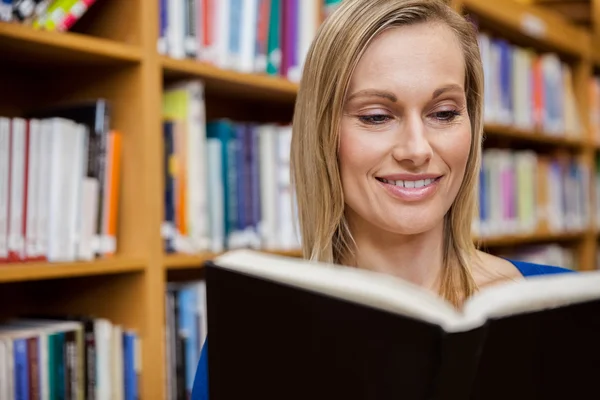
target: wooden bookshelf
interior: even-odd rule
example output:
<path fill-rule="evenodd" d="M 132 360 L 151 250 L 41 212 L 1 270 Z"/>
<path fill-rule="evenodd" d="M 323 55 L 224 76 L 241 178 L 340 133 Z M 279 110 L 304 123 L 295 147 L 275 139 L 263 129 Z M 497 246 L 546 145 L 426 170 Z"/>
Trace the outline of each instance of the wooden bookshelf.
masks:
<path fill-rule="evenodd" d="M 584 231 L 579 232 L 560 232 L 558 233 L 546 232 L 526 234 L 516 234 L 500 236 L 493 236 L 487 237 L 483 236 L 474 238 L 474 241 L 479 244 L 482 249 L 497 247 L 509 247 L 527 244 L 545 243 L 568 242 L 582 240 L 588 232 Z"/>
<path fill-rule="evenodd" d="M 30 262 L 3 264 L 0 269 L 0 283 L 18 282 L 22 281 L 55 279 L 59 278 L 63 279 L 97 275 L 122 274 L 136 272 L 144 272 L 146 265 L 145 260 L 132 258 L 117 257 L 113 259 L 99 260 L 87 262 L 68 262 L 64 263 Z"/>
<path fill-rule="evenodd" d="M 163 56 L 161 62 L 165 76 L 169 79 L 186 78 L 201 78 L 205 83 L 207 92 L 219 92 L 223 94 L 232 94 L 237 97 L 251 98 L 253 100 L 278 100 L 290 103 L 294 101 L 299 86 L 284 78 L 260 74 L 242 73 L 231 70 L 223 70 L 209 64 L 187 59 L 174 59 Z"/>
<path fill-rule="evenodd" d="M 162 93 L 166 84 L 189 78 L 201 78 L 206 84 L 207 106 L 211 115 L 236 116 L 244 107 L 246 115 L 255 115 L 254 107 L 263 108 L 261 117 L 289 119 L 299 85 L 283 78 L 225 70 L 194 60 L 175 59 L 157 54 L 158 2 L 135 0 L 122 2 L 98 1 L 72 33 L 47 33 L 16 24 L 0 23 L 0 51 L 3 55 L 0 80 L 4 95 L 0 98 L 0 115 L 17 116 L 36 106 L 105 96 L 114 107 L 113 126 L 123 133 L 123 163 L 119 221 L 118 253 L 114 258 L 89 262 L 0 264 L 0 300 L 9 305 L 0 309 L 0 317 L 17 315 L 24 310 L 75 312 L 87 312 L 106 317 L 138 331 L 142 340 L 142 375 L 140 379 L 140 394 L 143 399 L 163 399 L 165 376 L 164 292 L 170 275 L 165 272 L 194 270 L 216 255 L 211 253 L 194 255 L 164 254 L 160 231 L 163 215 L 163 176 Z M 477 16 L 478 22 L 517 43 L 538 49 L 557 51 L 575 65 L 576 94 L 579 105 L 585 110 L 586 104 L 584 83 L 593 65 L 600 67 L 600 47 L 592 47 L 589 33 L 542 8 L 509 0 L 454 0 L 455 8 Z M 578 251 L 582 269 L 595 269 L 595 256 L 599 238 L 596 230 L 562 234 L 537 234 L 482 238 L 483 248 L 518 246 L 523 244 L 553 242 L 571 243 Z M 541 145 L 574 151 L 591 167 L 596 146 L 589 146 L 587 138 L 558 137 L 491 124 L 485 126 L 486 136 L 534 146 Z M 300 257 L 299 250 L 272 253 Z M 41 302 L 37 307 L 32 299 Z"/>
<path fill-rule="evenodd" d="M 581 149 L 586 146 L 585 137 L 578 137 L 566 135 L 551 135 L 536 131 L 530 131 L 518 129 L 512 127 L 495 124 L 486 124 L 484 127 L 484 135 L 488 137 L 503 138 L 531 144 L 539 144 L 547 146 L 554 146 L 575 149 Z"/>
<path fill-rule="evenodd" d="M 66 64 L 76 63 L 95 64 L 112 64 L 120 62 L 140 62 L 142 53 L 138 46 L 125 44 L 106 39 L 90 37 L 85 35 L 73 33 L 65 34 L 35 30 L 29 27 L 11 23 L 0 22 L 0 49 L 3 59 L 14 58 L 25 61 L 31 61 L 55 64 L 57 63 Z"/>
<path fill-rule="evenodd" d="M 456 5 L 465 12 L 475 14 L 482 25 L 502 33 L 502 36 L 539 49 L 556 51 L 572 57 L 588 57 L 591 51 L 590 34 L 586 30 L 569 23 L 558 14 L 539 6 L 524 4 L 514 0 L 459 0 Z"/>

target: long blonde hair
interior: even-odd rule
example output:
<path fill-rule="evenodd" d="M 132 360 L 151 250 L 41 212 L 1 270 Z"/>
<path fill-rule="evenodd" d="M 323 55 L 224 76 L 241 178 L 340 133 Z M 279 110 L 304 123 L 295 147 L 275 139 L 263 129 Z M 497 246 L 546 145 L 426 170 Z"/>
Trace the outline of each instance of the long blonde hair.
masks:
<path fill-rule="evenodd" d="M 377 35 L 389 27 L 434 21 L 444 23 L 457 35 L 465 60 L 465 85 L 467 104 L 472 130 L 472 137 L 466 172 L 457 196 L 444 220 L 443 273 L 440 295 L 456 305 L 477 290 L 471 271 L 471 261 L 476 252 L 471 233 L 471 224 L 477 205 L 475 193 L 481 160 L 483 73 L 475 28 L 442 0 L 344 0 L 341 5 L 321 26 L 307 55 L 294 111 L 291 151 L 291 179 L 295 192 L 304 259 L 338 263 L 355 252 L 354 244 L 344 216 L 345 205 L 338 164 L 339 125 L 345 98 L 353 71 L 366 48 Z"/>

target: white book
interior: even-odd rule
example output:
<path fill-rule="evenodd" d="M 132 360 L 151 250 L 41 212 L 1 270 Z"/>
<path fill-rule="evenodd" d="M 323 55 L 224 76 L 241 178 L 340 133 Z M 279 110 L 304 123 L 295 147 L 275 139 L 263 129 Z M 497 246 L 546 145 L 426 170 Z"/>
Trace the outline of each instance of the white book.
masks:
<path fill-rule="evenodd" d="M 8 357 L 12 358 L 12 354 L 7 353 L 7 346 L 4 340 L 0 340 L 0 383 L 4 383 L 0 385 L 0 400 L 9 400 L 10 398 L 8 392 L 9 381 L 13 381 L 13 376 L 9 375 L 8 366 Z"/>
<path fill-rule="evenodd" d="M 25 241 L 23 229 L 25 213 L 25 197 L 26 163 L 27 123 L 25 119 L 21 118 L 13 118 L 11 122 L 11 158 L 10 195 L 9 228 L 8 242 L 9 254 L 18 259 L 24 259 Z"/>
<path fill-rule="evenodd" d="M 99 185 L 98 179 L 95 178 L 85 177 L 82 184 L 81 219 L 81 230 L 79 234 L 80 239 L 78 247 L 77 259 L 89 261 L 94 259 L 95 255 L 94 238 L 97 231 L 97 220 L 95 217 L 98 211 Z"/>
<path fill-rule="evenodd" d="M 70 172 L 73 168 L 73 164 L 68 154 L 72 149 L 68 141 L 74 139 L 70 132 L 72 122 L 62 118 L 53 118 L 51 129 L 51 152 L 48 200 L 49 207 L 48 212 L 48 229 L 47 234 L 48 242 L 47 257 L 49 262 L 64 262 L 73 261 L 70 257 L 68 213 L 73 211 L 70 207 Z"/>
<path fill-rule="evenodd" d="M 53 134 L 55 122 L 51 119 L 43 119 L 41 123 L 40 145 L 41 153 L 39 165 L 40 166 L 39 185 L 39 194 L 37 204 L 37 215 L 36 248 L 35 253 L 37 257 L 47 257 L 49 245 L 50 217 L 51 205 L 50 201 L 52 190 L 51 182 L 53 171 L 53 155 L 54 147 L 53 143 L 55 139 Z"/>
<path fill-rule="evenodd" d="M 89 131 L 84 124 L 72 124 L 73 150 L 72 154 L 73 164 L 71 182 L 72 189 L 71 198 L 71 202 L 72 206 L 69 213 L 70 225 L 70 258 L 76 260 L 81 240 L 81 233 L 84 222 L 83 221 L 84 216 L 82 212 L 83 206 L 83 183 L 87 173 L 88 155 Z"/>
<path fill-rule="evenodd" d="M 113 331 L 112 324 L 108 319 L 99 318 L 94 321 L 94 329 L 96 344 L 96 363 L 97 367 L 96 396 L 96 400 L 111 400 L 112 389 L 111 358 L 111 344 Z"/>
<path fill-rule="evenodd" d="M 257 36 L 258 4 L 258 0 L 242 0 L 241 28 L 239 29 L 240 41 L 240 47 L 239 70 L 242 72 L 249 73 L 253 72 L 255 60 L 255 51 Z"/>
<path fill-rule="evenodd" d="M 182 59 L 185 57 L 184 36 L 185 23 L 184 10 L 184 0 L 167 0 L 168 11 L 167 16 L 168 20 L 167 25 L 167 45 L 170 58 Z"/>
<path fill-rule="evenodd" d="M 124 371 L 123 348 L 123 328 L 119 325 L 113 325 L 112 329 L 111 344 L 111 366 L 110 370 L 111 374 L 112 386 L 111 400 L 123 400 L 125 396 L 124 389 Z"/>
<path fill-rule="evenodd" d="M 267 250 L 276 250 L 278 241 L 277 236 L 277 217 L 278 213 L 277 194 L 277 150 L 276 146 L 277 142 L 277 126 L 270 124 L 265 125 L 261 125 L 259 129 L 260 179 L 261 218 L 259 230 L 263 243 L 263 248 Z"/>
<path fill-rule="evenodd" d="M 215 0 L 214 4 L 216 9 L 216 14 L 215 23 L 213 24 L 214 32 L 213 38 L 215 43 L 214 60 L 212 60 L 219 68 L 230 68 L 232 63 L 229 52 L 230 20 L 230 4 L 231 0 Z"/>
<path fill-rule="evenodd" d="M 42 172 L 41 167 L 41 158 L 43 150 L 41 146 L 41 138 L 42 130 L 41 121 L 36 119 L 29 120 L 29 150 L 28 165 L 27 192 L 27 200 L 25 250 L 26 258 L 34 258 L 38 256 L 37 249 L 38 204 L 42 195 L 40 192 L 40 181 Z"/>
<path fill-rule="evenodd" d="M 9 183 L 10 177 L 10 120 L 4 117 L 0 117 L 0 260 L 8 260 L 9 203 L 10 189 Z"/>

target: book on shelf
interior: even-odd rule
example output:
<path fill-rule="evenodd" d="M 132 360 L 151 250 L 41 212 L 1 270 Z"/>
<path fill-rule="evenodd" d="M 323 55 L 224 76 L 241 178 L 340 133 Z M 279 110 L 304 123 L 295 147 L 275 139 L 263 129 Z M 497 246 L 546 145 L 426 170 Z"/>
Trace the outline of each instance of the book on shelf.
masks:
<path fill-rule="evenodd" d="M 33 112 L 22 117 L 0 117 L 0 161 L 0 262 L 37 261 L 64 262 L 91 259 L 115 254 L 119 203 L 122 137 L 121 133 L 110 126 L 110 119 L 107 106 L 103 99 Z"/>
<path fill-rule="evenodd" d="M 596 344 L 600 331 L 600 271 L 539 276 L 487 288 L 475 294 L 459 310 L 427 290 L 394 277 L 367 270 L 258 253 L 251 250 L 234 250 L 206 262 L 209 388 L 211 400 L 257 396 L 263 399 L 286 399 L 376 398 L 431 399 L 585 398 L 594 392 L 600 367 L 600 350 Z"/>
<path fill-rule="evenodd" d="M 163 0 L 159 4 L 159 36 L 157 45 L 159 53 L 178 59 L 189 58 L 213 64 L 224 69 L 231 69 L 248 73 L 256 72 L 283 76 L 294 81 L 299 81 L 301 69 L 309 47 L 318 27 L 319 11 L 318 0 Z"/>
<path fill-rule="evenodd" d="M 272 250 L 291 250 L 299 247 L 298 234 L 295 229 L 296 207 L 291 191 L 289 163 L 291 128 L 290 124 L 263 123 L 225 119 L 206 119 L 203 85 L 201 81 L 185 81 L 166 88 L 163 99 L 164 191 L 164 214 L 162 232 L 166 252 L 195 253 L 206 251 L 220 252 L 226 249 L 248 247 Z"/>
<path fill-rule="evenodd" d="M 35 29 L 50 31 L 69 31 L 73 26 L 88 10 L 97 0 L 2 0 L 0 3 L 0 21 L 11 22 L 17 23 L 33 27 Z"/>
<path fill-rule="evenodd" d="M 600 75 L 595 74 L 590 77 L 589 86 L 589 98 L 590 120 L 590 127 L 592 134 L 593 143 L 600 146 Z"/>
<path fill-rule="evenodd" d="M 538 153 L 531 150 L 518 150 L 499 148 L 485 148 L 483 152 L 483 160 L 480 172 L 478 189 L 479 201 L 479 213 L 474 222 L 473 227 L 476 234 L 482 237 L 488 237 L 519 234 L 533 234 L 537 232 L 563 233 L 568 232 L 580 232 L 591 227 L 591 184 L 593 180 L 597 180 L 597 173 L 575 156 L 560 152 L 550 153 Z"/>
<path fill-rule="evenodd" d="M 546 135 L 583 138 L 582 116 L 574 92 L 573 68 L 553 52 L 538 53 L 534 50 L 510 43 L 507 39 L 494 37 L 484 32 L 478 32 L 478 38 L 484 72 L 485 94 L 484 118 L 486 123 L 502 125 L 531 132 L 541 132 Z"/>
<path fill-rule="evenodd" d="M 77 316 L 41 317 L 37 316 L 11 319 L 0 324 L 0 398 L 5 399 L 105 399 L 134 400 L 138 398 L 138 380 L 141 372 L 139 338 L 137 333 L 107 319 L 88 316 Z"/>
<path fill-rule="evenodd" d="M 165 307 L 166 365 L 167 399 L 183 399 L 190 398 L 197 366 L 200 359 L 200 355 L 207 333 L 207 321 L 205 295 L 206 288 L 204 280 L 199 281 L 171 282 L 167 285 L 165 300 Z"/>

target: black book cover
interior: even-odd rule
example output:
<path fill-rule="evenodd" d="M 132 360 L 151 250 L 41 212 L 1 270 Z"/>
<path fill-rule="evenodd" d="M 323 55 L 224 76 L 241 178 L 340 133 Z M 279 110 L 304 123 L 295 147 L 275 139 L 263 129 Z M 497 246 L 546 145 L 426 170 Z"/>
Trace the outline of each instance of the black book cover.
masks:
<path fill-rule="evenodd" d="M 224 256 L 225 266 L 218 259 L 205 263 L 207 288 L 209 388 L 211 400 L 246 398 L 275 399 L 487 399 L 561 399 L 590 398 L 589 394 L 597 392 L 595 378 L 600 372 L 600 275 L 557 277 L 547 285 L 542 281 L 497 291 L 467 306 L 463 314 L 450 315 L 446 321 L 432 322 L 424 307 L 437 308 L 435 303 L 426 305 L 426 294 L 417 308 L 424 315 L 395 312 L 360 299 L 361 289 L 353 286 L 356 282 L 341 274 L 333 287 L 357 297 L 356 301 L 315 288 L 335 274 L 323 275 L 323 282 L 302 280 L 310 275 L 298 269 L 289 274 L 301 284 L 292 284 L 284 278 L 285 260 L 268 256 L 269 266 L 246 267 L 263 259 L 243 260 L 250 252 L 237 251 L 238 256 Z M 580 288 L 561 292 L 560 286 L 575 288 L 578 284 Z M 524 300 L 506 298 L 511 293 Z M 282 270 L 272 274 L 269 268 Z"/>

